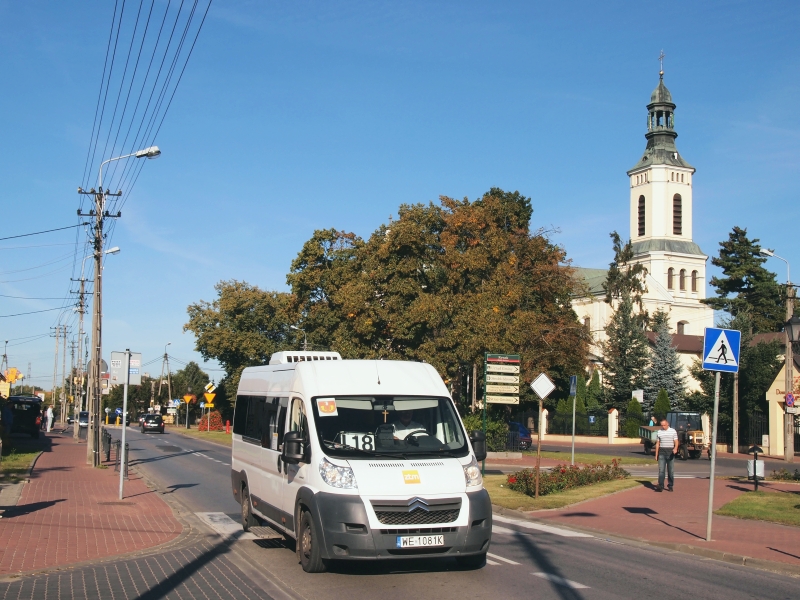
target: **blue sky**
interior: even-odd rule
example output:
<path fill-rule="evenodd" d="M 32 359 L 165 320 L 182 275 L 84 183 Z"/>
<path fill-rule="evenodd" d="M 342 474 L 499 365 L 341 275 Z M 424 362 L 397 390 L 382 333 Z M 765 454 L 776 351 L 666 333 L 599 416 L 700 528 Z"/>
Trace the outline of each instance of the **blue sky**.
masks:
<path fill-rule="evenodd" d="M 104 353 L 129 347 L 151 361 L 171 342 L 170 353 L 182 360 L 198 359 L 192 334 L 182 332 L 187 304 L 214 297 L 214 283 L 232 278 L 283 291 L 290 262 L 314 229 L 334 227 L 367 236 L 405 203 L 436 201 L 439 195 L 475 198 L 493 186 L 519 191 L 533 199 L 533 227 L 550 229 L 577 266 L 605 267 L 611 258 L 608 232 L 616 229 L 628 236 L 628 186 L 626 173 L 644 150 L 645 106 L 658 80 L 658 53 L 665 50 L 665 80 L 677 105 L 678 149 L 694 167 L 694 237 L 708 255 L 736 224 L 792 262 L 800 280 L 800 251 L 794 238 L 800 212 L 798 200 L 800 121 L 797 117 L 800 5 L 795 2 L 673 2 L 667 5 L 627 2 L 532 3 L 528 2 L 284 2 L 215 0 L 157 141 L 164 154 L 144 167 L 109 241 L 123 248 L 105 266 Z M 3 140 L 0 168 L 5 236 L 74 224 L 96 105 L 114 3 L 110 0 L 74 3 L 0 0 L 0 75 L 6 84 L 0 100 Z M 62 299 L 72 288 L 76 234 L 73 230 L 0 242 L 0 295 Z M 61 314 L 56 311 L 0 320 L 0 340 L 9 339 L 9 362 L 25 371 L 30 361 L 37 385 L 52 384 L 53 340 L 46 336 Z M 62 301 L 0 298 L 0 315 L 58 307 Z M 784 282 L 786 265 L 774 259 L 767 264 Z M 139 8 L 137 0 L 127 0 L 128 14 Z M 75 314 L 62 316 L 76 330 Z"/>

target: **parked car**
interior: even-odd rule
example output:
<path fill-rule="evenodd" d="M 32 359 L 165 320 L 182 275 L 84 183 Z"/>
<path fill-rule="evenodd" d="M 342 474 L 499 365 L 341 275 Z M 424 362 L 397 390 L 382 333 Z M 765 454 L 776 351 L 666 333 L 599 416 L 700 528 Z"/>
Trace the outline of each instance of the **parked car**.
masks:
<path fill-rule="evenodd" d="M 523 425 L 517 422 L 508 422 L 509 429 L 509 433 L 518 434 L 519 438 L 519 447 L 522 451 L 531 448 L 533 440 L 530 431 Z"/>
<path fill-rule="evenodd" d="M 141 425 L 142 433 L 145 433 L 149 431 L 156 431 L 163 434 L 165 427 L 163 419 L 160 414 L 149 414 L 145 415 Z"/>
<path fill-rule="evenodd" d="M 145 412 L 138 414 L 138 422 L 140 427 L 143 423 L 145 419 L 145 417 L 149 414 Z"/>
<path fill-rule="evenodd" d="M 79 413 L 78 424 L 79 422 L 79 427 L 82 428 L 88 427 L 89 423 L 89 412 L 87 411 L 82 411 Z"/>
<path fill-rule="evenodd" d="M 37 396 L 9 396 L 8 402 L 13 413 L 13 418 L 12 433 L 17 432 L 30 434 L 34 438 L 38 438 L 43 419 L 42 410 L 42 400 Z"/>

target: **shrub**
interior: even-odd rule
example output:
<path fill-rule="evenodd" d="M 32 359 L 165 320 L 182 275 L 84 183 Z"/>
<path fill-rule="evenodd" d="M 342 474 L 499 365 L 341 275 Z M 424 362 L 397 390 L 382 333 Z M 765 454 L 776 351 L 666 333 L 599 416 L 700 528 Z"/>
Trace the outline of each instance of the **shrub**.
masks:
<path fill-rule="evenodd" d="M 500 452 L 505 451 L 508 437 L 508 426 L 506 422 L 495 420 L 491 420 L 487 415 L 486 428 L 487 451 Z M 482 414 L 480 412 L 467 415 L 462 419 L 468 434 L 476 430 L 482 431 L 483 427 Z"/>
<path fill-rule="evenodd" d="M 223 431 L 224 428 L 220 411 L 213 411 L 203 416 L 199 423 L 198 430 L 201 431 Z M 210 426 L 208 425 L 210 420 Z"/>
<path fill-rule="evenodd" d="M 780 470 L 772 472 L 770 479 L 780 481 L 800 481 L 800 470 L 795 469 L 794 473 L 790 472 L 785 468 L 781 468 Z"/>
<path fill-rule="evenodd" d="M 623 433 L 626 438 L 635 438 L 639 436 L 639 428 L 643 421 L 643 415 L 641 405 L 637 399 L 632 398 L 629 403 L 626 412 L 623 427 Z"/>
<path fill-rule="evenodd" d="M 540 474 L 539 495 L 546 495 L 601 482 L 624 479 L 630 476 L 628 472 L 621 468 L 617 459 L 613 459 L 611 464 L 604 465 L 599 463 L 582 467 L 565 465 L 558 465 L 549 471 L 542 470 Z M 531 496 L 535 496 L 535 469 L 523 469 L 507 476 L 507 484 L 510 489 Z"/>
<path fill-rule="evenodd" d="M 657 399 L 653 407 L 653 413 L 656 417 L 658 419 L 664 418 L 671 409 L 670 401 L 666 389 L 661 388 L 658 394 Z"/>

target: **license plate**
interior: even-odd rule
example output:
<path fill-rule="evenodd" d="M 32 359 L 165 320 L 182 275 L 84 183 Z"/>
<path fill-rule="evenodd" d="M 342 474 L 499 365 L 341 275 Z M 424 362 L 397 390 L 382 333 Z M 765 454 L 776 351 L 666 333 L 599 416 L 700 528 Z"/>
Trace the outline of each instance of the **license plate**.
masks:
<path fill-rule="evenodd" d="M 429 535 L 427 536 L 397 536 L 396 544 L 398 548 L 414 548 L 425 547 L 444 546 L 444 535 Z"/>

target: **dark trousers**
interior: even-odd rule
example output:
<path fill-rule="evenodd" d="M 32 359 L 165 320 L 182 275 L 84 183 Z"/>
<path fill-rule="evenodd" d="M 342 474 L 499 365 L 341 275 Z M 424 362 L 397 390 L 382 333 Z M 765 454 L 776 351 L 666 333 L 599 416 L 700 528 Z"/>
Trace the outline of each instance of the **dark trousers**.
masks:
<path fill-rule="evenodd" d="M 674 459 L 675 455 L 671 449 L 666 450 L 660 449 L 658 456 L 658 473 L 659 471 L 658 483 L 660 488 L 664 488 L 665 470 L 668 471 L 668 487 L 672 488 L 674 484 Z"/>

